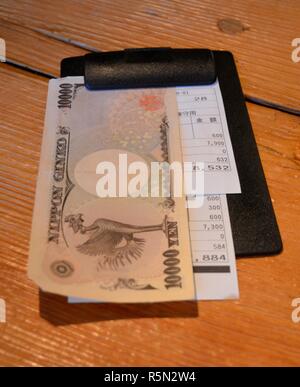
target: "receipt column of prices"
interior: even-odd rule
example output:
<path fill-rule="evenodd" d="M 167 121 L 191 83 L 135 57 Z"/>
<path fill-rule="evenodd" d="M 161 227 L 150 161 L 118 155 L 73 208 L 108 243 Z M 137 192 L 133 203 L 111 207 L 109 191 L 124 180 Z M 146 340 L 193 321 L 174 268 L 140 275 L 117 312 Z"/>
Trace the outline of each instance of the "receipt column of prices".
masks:
<path fill-rule="evenodd" d="M 234 299 L 239 297 L 239 292 L 236 268 L 236 261 L 231 230 L 230 219 L 225 195 L 206 195 L 204 199 L 204 203 L 202 207 L 193 209 L 189 209 L 189 222 L 194 274 L 197 297 L 199 299 Z"/>
<path fill-rule="evenodd" d="M 196 209 L 189 209 L 189 222 L 196 291 L 198 299 L 212 299 L 239 298 L 239 293 L 235 257 L 229 214 L 227 204 L 226 193 L 241 193 L 240 186 L 233 152 L 221 93 L 218 82 L 212 85 L 206 86 L 178 87 L 176 90 L 181 129 L 183 156 L 184 161 L 201 161 L 204 166 L 204 189 L 205 193 L 203 207 Z"/>
<path fill-rule="evenodd" d="M 240 185 L 228 128 L 221 92 L 218 82 L 212 85 L 206 86 L 201 86 L 179 87 L 176 90 L 182 140 L 182 148 L 184 161 L 197 162 L 203 162 L 205 171 L 204 182 L 204 190 L 206 194 L 216 194 L 241 193 Z"/>

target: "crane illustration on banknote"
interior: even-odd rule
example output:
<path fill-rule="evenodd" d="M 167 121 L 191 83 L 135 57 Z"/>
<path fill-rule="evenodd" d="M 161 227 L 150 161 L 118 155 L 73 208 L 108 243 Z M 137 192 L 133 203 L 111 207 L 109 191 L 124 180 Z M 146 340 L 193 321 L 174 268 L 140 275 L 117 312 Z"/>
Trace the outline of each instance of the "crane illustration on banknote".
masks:
<path fill-rule="evenodd" d="M 91 256 L 103 256 L 103 260 L 99 261 L 100 266 L 112 269 L 117 269 L 120 265 L 125 266 L 126 263 L 132 263 L 132 259 L 136 260 L 142 256 L 143 250 L 145 243 L 145 239 L 137 237 L 134 235 L 148 232 L 161 231 L 166 235 L 167 229 L 167 215 L 161 224 L 144 226 L 132 225 L 108 219 L 100 218 L 94 221 L 90 226 L 83 226 L 84 220 L 82 214 L 72 214 L 65 217 L 65 222 L 68 223 L 75 233 L 88 234 L 89 238 L 83 243 L 77 246 L 77 249 L 80 253 Z"/>

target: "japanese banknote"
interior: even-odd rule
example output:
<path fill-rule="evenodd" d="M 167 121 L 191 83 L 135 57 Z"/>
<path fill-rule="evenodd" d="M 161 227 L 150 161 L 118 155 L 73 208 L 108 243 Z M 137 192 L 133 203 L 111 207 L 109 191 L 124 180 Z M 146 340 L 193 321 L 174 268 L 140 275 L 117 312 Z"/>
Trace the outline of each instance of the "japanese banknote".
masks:
<path fill-rule="evenodd" d="M 33 220 L 29 264 L 29 275 L 44 291 L 110 302 L 151 302 L 173 300 L 194 299 L 194 284 L 187 212 L 185 197 L 174 197 L 172 185 L 169 196 L 149 196 L 149 187 L 139 187 L 141 195 L 127 195 L 129 187 L 120 177 L 127 173 L 130 164 L 132 168 L 131 173 L 134 177 L 134 166 L 144 165 L 149 166 L 154 161 L 169 162 L 182 161 L 180 131 L 176 106 L 176 89 L 152 89 L 89 91 L 84 87 L 81 76 L 50 80 L 44 133 Z M 104 181 L 104 172 L 109 171 L 111 165 L 117 166 L 108 176 L 116 182 Z M 131 181 L 131 191 L 140 184 Z M 103 191 L 111 194 L 104 198 Z M 123 194 L 114 197 L 116 191 Z"/>

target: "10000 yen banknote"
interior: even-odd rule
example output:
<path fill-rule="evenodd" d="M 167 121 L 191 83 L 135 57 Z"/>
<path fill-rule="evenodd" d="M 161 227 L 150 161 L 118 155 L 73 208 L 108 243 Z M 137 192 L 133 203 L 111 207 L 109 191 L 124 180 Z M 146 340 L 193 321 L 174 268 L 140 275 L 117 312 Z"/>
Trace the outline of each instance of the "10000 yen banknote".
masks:
<path fill-rule="evenodd" d="M 99 162 L 118 163 L 121 155 L 123 162 L 118 169 L 124 168 L 124 159 L 128 163 L 140 162 L 149 165 L 154 161 L 182 161 L 180 131 L 177 116 L 175 89 L 151 89 L 90 91 L 85 88 L 81 77 L 68 77 L 63 79 L 50 80 L 49 87 L 45 127 L 36 195 L 30 250 L 29 275 L 44 291 L 111 302 L 149 302 L 190 299 L 194 299 L 194 285 L 185 197 L 153 197 L 145 195 L 137 197 L 122 195 L 118 197 L 99 197 L 97 186 L 99 179 Z M 117 182 L 118 190 L 123 183 Z"/>

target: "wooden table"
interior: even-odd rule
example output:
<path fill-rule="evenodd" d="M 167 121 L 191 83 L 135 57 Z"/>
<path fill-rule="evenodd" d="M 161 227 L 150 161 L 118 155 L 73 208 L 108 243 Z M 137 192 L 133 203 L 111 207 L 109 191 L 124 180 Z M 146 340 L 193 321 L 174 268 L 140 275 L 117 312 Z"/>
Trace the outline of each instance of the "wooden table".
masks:
<path fill-rule="evenodd" d="M 300 65 L 291 61 L 291 41 L 299 35 L 300 3 L 296 0 L 281 2 L 270 0 L 227 1 L 215 0 L 195 1 L 144 1 L 136 0 L 40 1 L 30 0 L 22 1 L 2 0 L 0 6 L 0 37 L 6 40 L 8 62 L 1 64 L 0 114 L 1 138 L 0 298 L 5 299 L 7 307 L 7 324 L 0 324 L 0 365 L 7 365 L 207 365 L 300 365 L 300 325 L 291 321 L 292 300 L 300 296 L 300 239 L 299 235 L 300 201 L 300 117 L 250 103 L 248 107 L 284 244 L 284 252 L 278 256 L 252 259 L 240 259 L 237 263 L 241 297 L 239 301 L 201 302 L 196 309 L 189 302 L 154 305 L 68 305 L 62 297 L 40 295 L 37 286 L 27 279 L 26 271 L 32 212 L 42 136 L 48 76 L 59 76 L 59 61 L 66 56 L 83 54 L 91 50 L 111 50 L 141 46 L 205 47 L 230 50 L 235 55 L 244 91 L 249 98 L 261 99 L 295 109 L 299 109 L 300 90 L 299 85 Z"/>

